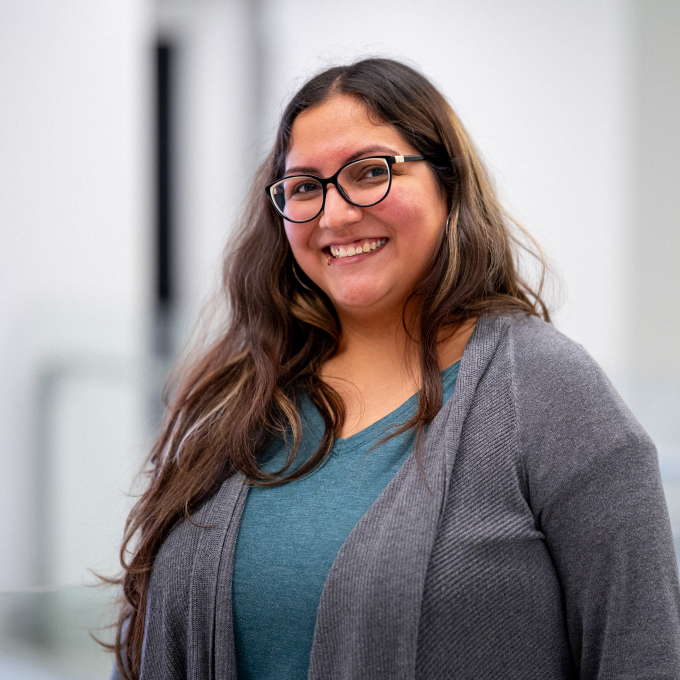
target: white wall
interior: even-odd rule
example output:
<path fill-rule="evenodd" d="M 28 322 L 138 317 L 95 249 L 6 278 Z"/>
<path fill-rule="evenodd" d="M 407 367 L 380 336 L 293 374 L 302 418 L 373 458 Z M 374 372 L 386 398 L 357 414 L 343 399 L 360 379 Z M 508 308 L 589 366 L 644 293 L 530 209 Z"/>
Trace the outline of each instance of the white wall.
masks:
<path fill-rule="evenodd" d="M 635 251 L 631 266 L 634 284 L 635 315 L 640 321 L 635 330 L 636 360 L 644 372 L 657 378 L 672 379 L 680 383 L 680 354 L 678 350 L 680 334 L 680 2 L 672 0 L 649 0 L 637 3 L 635 19 L 639 29 L 635 45 L 636 59 L 634 76 L 636 80 L 635 104 L 635 182 L 633 188 L 635 199 Z M 680 429 L 680 411 L 676 423 Z"/>
<path fill-rule="evenodd" d="M 680 354 L 678 350 L 680 334 L 680 3 L 675 0 L 640 0 L 634 4 L 633 77 L 634 146 L 631 193 L 633 201 L 633 246 L 628 265 L 633 321 L 629 328 L 633 350 L 624 390 L 627 399 L 658 445 L 663 474 L 674 479 L 675 493 L 669 504 L 676 519 L 680 547 Z"/>
<path fill-rule="evenodd" d="M 150 302 L 149 153 L 149 14 L 144 0 L 3 0 L 0 13 L 0 347 L 0 590 L 33 586 L 44 569 L 37 514 L 59 499 L 37 496 L 41 475 L 67 473 L 76 507 L 81 496 L 99 494 L 101 509 L 114 493 L 116 463 L 101 457 L 127 454 L 100 440 L 95 430 L 75 467 L 57 456 L 49 470 L 35 461 L 43 436 L 52 436 L 47 422 L 39 422 L 41 386 L 48 377 L 95 356 L 100 364 L 133 361 L 142 355 L 145 339 L 143 324 Z M 87 401 L 70 426 L 78 432 L 88 415 Z M 102 464 L 94 476 L 82 468 L 82 460 L 96 461 L 99 456 Z M 98 530 L 76 532 L 75 539 L 85 544 Z M 113 418 L 127 422 L 126 414 L 106 413 Z M 102 517 L 81 517 L 83 524 Z"/>

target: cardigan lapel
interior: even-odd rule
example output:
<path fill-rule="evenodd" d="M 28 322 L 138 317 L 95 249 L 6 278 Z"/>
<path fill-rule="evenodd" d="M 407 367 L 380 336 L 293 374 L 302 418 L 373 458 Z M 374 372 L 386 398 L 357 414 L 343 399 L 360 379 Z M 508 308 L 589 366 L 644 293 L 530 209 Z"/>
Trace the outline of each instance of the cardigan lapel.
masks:
<path fill-rule="evenodd" d="M 226 654 L 234 655 L 233 631 L 231 609 L 231 578 L 229 578 L 229 599 L 224 603 L 224 588 L 218 587 L 222 580 L 222 556 L 225 546 L 228 560 L 230 555 L 232 564 L 236 536 L 246 494 L 243 473 L 238 473 L 228 479 L 209 503 L 210 507 L 205 514 L 205 525 L 210 528 L 202 529 L 194 561 L 190 586 L 188 638 L 189 642 L 187 677 L 191 680 L 211 680 L 216 677 L 215 670 L 216 665 L 223 666 L 224 646 L 228 646 Z M 231 674 L 220 674 L 220 680 L 236 680 L 235 656 Z M 216 628 L 223 644 L 219 645 L 217 656 L 215 649 Z"/>
<path fill-rule="evenodd" d="M 247 498 L 248 486 L 244 475 L 240 474 L 233 484 L 240 487 L 234 491 L 237 496 L 236 503 L 223 544 L 218 572 L 218 582 L 216 592 L 215 629 L 213 642 L 214 648 L 214 677 L 219 680 L 237 680 L 232 601 L 233 570 L 236 544 L 240 526 L 241 519 Z"/>
<path fill-rule="evenodd" d="M 395 476 L 354 528 L 335 559 L 326 581 L 318 609 L 308 678 L 312 680 L 377 679 L 404 680 L 413 678 L 415 674 L 418 626 L 425 576 L 441 512 L 444 505 L 464 419 L 472 401 L 476 387 L 495 351 L 501 332 L 508 322 L 501 317 L 481 317 L 465 350 L 453 396 L 429 426 L 423 445 L 423 477 L 412 453 Z"/>

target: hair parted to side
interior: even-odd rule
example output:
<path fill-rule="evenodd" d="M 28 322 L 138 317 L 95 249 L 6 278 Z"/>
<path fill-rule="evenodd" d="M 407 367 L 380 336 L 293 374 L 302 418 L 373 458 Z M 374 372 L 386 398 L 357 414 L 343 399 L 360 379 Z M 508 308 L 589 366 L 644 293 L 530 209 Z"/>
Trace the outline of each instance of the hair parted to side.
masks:
<path fill-rule="evenodd" d="M 546 264 L 540 249 L 500 205 L 486 171 L 460 121 L 439 91 L 419 72 L 395 60 L 374 58 L 328 69 L 311 79 L 295 94 L 282 115 L 273 150 L 257 172 L 235 242 L 230 245 L 224 258 L 223 291 L 231 313 L 225 330 L 201 356 L 177 371 L 162 430 L 149 458 L 149 485 L 127 519 L 121 557 L 125 572 L 120 579 L 124 598 L 114 647 L 122 673 L 131 680 L 139 677 L 149 581 L 157 551 L 173 526 L 211 496 L 229 476 L 240 470 L 253 484 L 276 485 L 305 476 L 318 467 L 330 451 L 345 419 L 344 405 L 339 395 L 320 378 L 321 366 L 337 352 L 342 329 L 330 300 L 295 264 L 282 221 L 268 201 L 262 187 L 282 177 L 296 116 L 337 94 L 350 95 L 364 103 L 371 118 L 393 126 L 410 145 L 429 162 L 448 201 L 450 213 L 427 272 L 413 292 L 410 302 L 417 307 L 418 328 L 412 333 L 418 345 L 422 383 L 416 415 L 399 430 L 414 429 L 418 436 L 441 408 L 442 390 L 436 342 L 442 328 L 454 329 L 480 315 L 514 310 L 550 319 L 540 293 Z M 297 407 L 301 393 L 306 392 L 325 421 L 325 434 L 317 453 L 293 473 L 289 471 L 301 440 L 301 422 Z M 293 437 L 286 466 L 276 475 L 266 474 L 258 468 L 258 456 L 270 441 L 279 436 Z M 540 285 L 534 290 L 520 275 L 515 261 L 520 248 L 535 255 L 541 270 Z M 124 653 L 128 661 L 123 668 L 120 656 Z"/>

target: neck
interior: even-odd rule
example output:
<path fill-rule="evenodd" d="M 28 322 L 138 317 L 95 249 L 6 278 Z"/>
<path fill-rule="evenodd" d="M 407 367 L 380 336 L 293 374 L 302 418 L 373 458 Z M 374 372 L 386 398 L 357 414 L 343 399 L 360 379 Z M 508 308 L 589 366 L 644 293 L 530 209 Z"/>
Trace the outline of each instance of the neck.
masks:
<path fill-rule="evenodd" d="M 412 339 L 407 334 L 400 309 L 398 313 L 356 317 L 339 314 L 342 331 L 339 352 L 322 367 L 321 377 L 339 393 L 346 406 L 346 418 L 340 437 L 349 436 L 388 414 L 420 389 L 421 383 L 417 329 L 413 316 L 407 318 Z M 443 328 L 438 344 L 439 368 L 442 370 L 461 358 L 466 343 L 476 323 L 472 320 L 456 330 Z"/>
<path fill-rule="evenodd" d="M 353 316 L 339 315 L 342 331 L 339 354 L 357 360 L 362 355 L 367 362 L 380 362 L 382 358 L 393 358 L 403 362 L 407 352 L 417 354 L 417 347 L 413 342 L 409 342 L 409 338 L 405 328 L 401 308 L 392 313 L 357 317 Z M 407 316 L 406 319 L 412 334 L 418 334 L 417 324 Z"/>
<path fill-rule="evenodd" d="M 390 374 L 419 386 L 420 367 L 419 362 L 419 329 L 415 313 L 408 308 L 403 316 L 403 308 L 398 308 L 390 312 L 383 311 L 379 314 L 350 315 L 338 312 L 342 333 L 338 352 L 328 363 L 323 373 L 328 376 L 337 373 L 364 376 L 367 382 L 377 375 L 385 376 Z M 438 343 L 439 363 L 442 370 L 461 358 L 465 346 L 476 324 L 476 318 L 455 329 L 445 328 L 440 329 Z M 409 333 L 404 326 L 405 318 Z"/>
<path fill-rule="evenodd" d="M 339 351 L 324 367 L 323 373 L 326 377 L 337 376 L 368 385 L 377 380 L 412 385 L 414 391 L 418 389 L 420 371 L 419 367 L 418 344 L 410 339 L 404 327 L 401 307 L 389 313 L 383 312 L 378 315 L 350 315 L 338 313 L 342 331 Z M 407 314 L 406 318 L 413 337 L 417 337 L 418 329 L 412 315 Z"/>

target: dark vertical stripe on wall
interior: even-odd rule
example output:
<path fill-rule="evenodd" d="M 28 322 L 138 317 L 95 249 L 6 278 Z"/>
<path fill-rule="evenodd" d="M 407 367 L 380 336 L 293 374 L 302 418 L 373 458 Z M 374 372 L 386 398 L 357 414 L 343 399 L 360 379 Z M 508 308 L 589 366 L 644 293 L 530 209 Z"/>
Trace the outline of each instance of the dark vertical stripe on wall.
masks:
<path fill-rule="evenodd" d="M 175 200 L 174 182 L 175 170 L 174 141 L 175 137 L 174 120 L 175 102 L 176 98 L 174 76 L 174 67 L 176 63 L 176 49 L 171 45 L 160 41 L 156 47 L 156 121 L 156 189 L 155 234 L 155 305 L 154 352 L 163 362 L 171 361 L 174 354 L 174 309 L 176 298 L 175 222 L 174 218 Z"/>
<path fill-rule="evenodd" d="M 173 157 L 172 138 L 173 66 L 173 48 L 167 44 L 158 44 L 156 51 L 156 175 L 157 184 L 156 207 L 156 297 L 157 305 L 166 308 L 170 306 L 174 300 L 173 261 Z"/>

